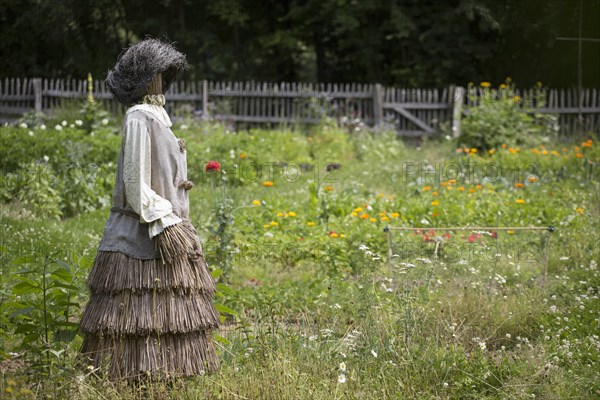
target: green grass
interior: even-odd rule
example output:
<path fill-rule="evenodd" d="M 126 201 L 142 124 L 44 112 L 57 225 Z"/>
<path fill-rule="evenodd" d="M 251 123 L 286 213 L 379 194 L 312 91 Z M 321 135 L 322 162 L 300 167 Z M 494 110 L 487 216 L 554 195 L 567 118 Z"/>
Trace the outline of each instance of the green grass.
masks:
<path fill-rule="evenodd" d="M 299 132 L 256 130 L 234 134 L 217 125 L 174 131 L 187 140 L 189 175 L 196 185 L 190 193 L 191 215 L 212 268 L 221 270 L 226 286 L 217 300 L 238 314 L 227 318 L 219 337 L 220 370 L 214 374 L 176 382 L 172 388 L 157 383 L 145 389 L 150 398 L 279 399 L 432 399 L 596 398 L 600 392 L 599 377 L 598 234 L 598 146 L 580 147 L 546 144 L 549 154 L 498 148 L 494 155 L 465 156 L 450 142 L 428 142 L 420 148 L 401 144 L 391 133 L 346 132 L 324 125 Z M 108 207 L 67 219 L 23 218 L 19 204 L 7 202 L 2 206 L 2 297 L 7 316 L 15 309 L 13 289 L 22 268 L 39 269 L 40 254 L 49 254 L 81 269 L 72 278 L 78 289 L 71 294 L 82 307 L 87 299 L 85 277 L 101 235 Z M 23 338 L 13 330 L 27 318 L 19 314 L 0 320 L 0 345 L 4 360 L 0 362 L 0 391 L 5 398 L 60 397 L 78 399 L 119 399 L 140 398 L 133 390 L 114 385 L 74 362 L 82 337 L 49 345 L 53 350 L 64 349 L 49 362 L 31 355 L 36 349 L 18 348 Z M 556 232 L 499 232 L 497 239 L 484 235 L 469 242 L 470 231 L 454 232 L 435 249 L 435 226 L 498 226 L 555 226 Z M 451 172 L 459 167 L 466 172 L 467 160 L 472 167 L 502 166 L 502 172 L 485 181 L 482 173 L 464 177 Z M 419 234 L 392 232 L 390 274 L 384 226 L 423 227 Z M 218 160 L 227 172 L 227 184 L 203 173 L 203 165 L 210 160 Z M 220 206 L 228 217 L 225 231 L 217 235 Z M 550 235 L 547 281 L 543 285 L 546 239 Z M 341 163 L 341 169 L 331 172 L 323 170 L 327 162 Z M 298 173 L 299 163 L 313 164 L 316 169 Z M 31 259 L 18 259 L 24 251 Z M 71 317 L 76 322 L 81 308 Z"/>

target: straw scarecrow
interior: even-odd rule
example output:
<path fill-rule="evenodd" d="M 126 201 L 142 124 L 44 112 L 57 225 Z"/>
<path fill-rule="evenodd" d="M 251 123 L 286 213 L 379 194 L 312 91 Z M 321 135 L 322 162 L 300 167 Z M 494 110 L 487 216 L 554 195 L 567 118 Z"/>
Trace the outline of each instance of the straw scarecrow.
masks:
<path fill-rule="evenodd" d="M 122 146 L 118 162 L 112 208 L 87 283 L 91 295 L 80 322 L 80 331 L 85 335 L 81 352 L 89 357 L 94 368 L 108 362 L 111 379 L 137 380 L 146 377 L 159 379 L 200 374 L 219 368 L 210 333 L 219 326 L 219 315 L 212 303 L 216 284 L 208 270 L 197 233 L 190 221 L 188 191 L 193 185 L 187 178 L 186 150 L 184 141 L 175 137 L 170 129 L 171 122 L 163 106 L 165 102 L 164 94 L 169 88 L 178 72 L 188 67 L 185 56 L 171 45 L 155 39 L 147 39 L 126 49 L 108 75 L 106 83 L 116 100 L 128 107 L 122 126 Z"/>

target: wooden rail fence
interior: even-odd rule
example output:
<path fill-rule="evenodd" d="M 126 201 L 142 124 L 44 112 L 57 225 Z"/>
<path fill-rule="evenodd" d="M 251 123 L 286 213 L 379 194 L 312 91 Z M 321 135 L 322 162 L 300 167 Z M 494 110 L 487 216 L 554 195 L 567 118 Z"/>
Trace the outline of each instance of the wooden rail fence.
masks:
<path fill-rule="evenodd" d="M 245 124 L 318 123 L 325 115 L 334 118 L 339 122 L 359 120 L 370 126 L 378 127 L 384 125 L 394 126 L 400 136 L 432 136 L 440 133 L 440 125 L 444 124 L 453 130 L 455 136 L 460 134 L 460 117 L 482 101 L 490 92 L 478 87 L 452 87 L 432 89 L 417 89 L 386 87 L 379 84 L 344 83 L 314 83 L 216 82 L 204 80 L 200 81 L 176 81 L 166 94 L 168 111 L 176 118 L 187 113 L 206 119 L 225 121 L 238 125 Z M 87 80 L 26 78 L 6 78 L 0 81 L 0 122 L 13 122 L 24 113 L 32 111 L 50 112 L 71 100 L 82 101 L 87 98 Z M 522 99 L 521 103 L 529 105 L 538 113 L 550 113 L 558 115 L 559 134 L 562 139 L 577 132 L 600 134 L 600 89 L 583 89 L 580 93 L 574 89 L 547 89 L 541 99 L 533 89 L 525 90 L 516 89 L 515 95 Z M 94 97 L 116 116 L 125 110 L 115 102 L 102 81 L 94 80 Z"/>

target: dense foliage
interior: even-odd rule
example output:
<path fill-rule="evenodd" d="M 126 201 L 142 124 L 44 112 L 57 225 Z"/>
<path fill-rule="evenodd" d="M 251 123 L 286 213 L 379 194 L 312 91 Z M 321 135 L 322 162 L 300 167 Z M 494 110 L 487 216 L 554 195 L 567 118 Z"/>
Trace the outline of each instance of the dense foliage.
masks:
<path fill-rule="evenodd" d="M 558 40 L 557 37 L 578 37 L 580 15 L 583 38 L 600 38 L 600 3 L 594 0 L 573 1 L 569 0 L 424 0 L 367 1 L 345 0 L 279 0 L 265 1 L 243 0 L 193 1 L 94 0 L 68 1 L 7 0 L 0 3 L 0 76 L 85 77 L 89 71 L 96 77 L 104 77 L 124 47 L 148 35 L 176 41 L 179 48 L 186 53 L 192 65 L 189 79 L 280 81 L 367 82 L 415 86 L 444 86 L 452 83 L 464 85 L 470 80 L 499 82 L 509 75 L 525 86 L 540 80 L 553 87 L 569 87 L 577 82 L 577 42 Z M 595 42 L 582 42 L 583 86 L 600 87 L 600 55 Z"/>

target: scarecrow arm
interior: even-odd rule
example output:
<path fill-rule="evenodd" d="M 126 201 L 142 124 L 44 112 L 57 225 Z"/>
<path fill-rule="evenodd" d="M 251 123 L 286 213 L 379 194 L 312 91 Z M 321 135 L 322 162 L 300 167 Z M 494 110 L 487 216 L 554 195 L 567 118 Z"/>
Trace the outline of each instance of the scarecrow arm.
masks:
<path fill-rule="evenodd" d="M 151 150 L 149 133 L 144 123 L 137 119 L 129 119 L 126 124 L 125 131 L 124 163 L 125 167 L 124 176 L 125 192 L 128 204 L 140 215 L 140 222 L 149 223 L 149 235 L 151 239 L 162 232 L 165 228 L 182 222 L 180 218 L 172 212 L 172 204 L 166 199 L 160 196 L 150 187 L 151 177 Z"/>

